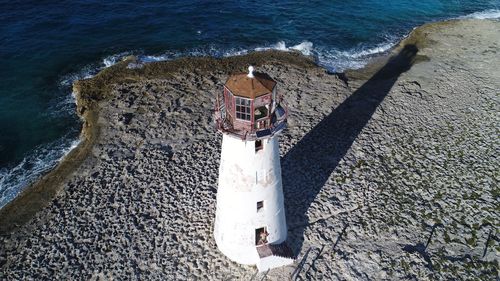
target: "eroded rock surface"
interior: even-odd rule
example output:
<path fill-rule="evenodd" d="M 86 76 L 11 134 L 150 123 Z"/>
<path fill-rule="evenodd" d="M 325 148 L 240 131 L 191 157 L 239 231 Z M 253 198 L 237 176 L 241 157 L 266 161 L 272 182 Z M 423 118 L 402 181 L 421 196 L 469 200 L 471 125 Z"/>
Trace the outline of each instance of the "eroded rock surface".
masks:
<path fill-rule="evenodd" d="M 294 265 L 257 275 L 255 268 L 233 263 L 219 253 L 212 237 L 221 137 L 215 133 L 212 114 L 215 93 L 221 90 L 227 76 L 223 71 L 193 73 L 182 71 L 167 79 L 151 79 L 114 85 L 111 98 L 101 102 L 100 122 L 101 132 L 90 156 L 65 185 L 63 192 L 28 224 L 0 238 L 0 278 L 9 280 L 30 279 L 82 279 L 105 280 L 115 279 L 212 280 L 266 278 L 270 280 L 299 279 L 349 280 L 498 278 L 499 248 L 498 242 L 499 118 L 499 22 L 472 20 L 430 25 L 420 29 L 427 43 L 396 51 L 396 59 L 383 64 L 365 80 L 340 78 L 318 67 L 303 68 L 276 61 L 258 68 L 274 77 L 290 111 L 288 128 L 280 139 L 289 242 L 298 257 Z"/>

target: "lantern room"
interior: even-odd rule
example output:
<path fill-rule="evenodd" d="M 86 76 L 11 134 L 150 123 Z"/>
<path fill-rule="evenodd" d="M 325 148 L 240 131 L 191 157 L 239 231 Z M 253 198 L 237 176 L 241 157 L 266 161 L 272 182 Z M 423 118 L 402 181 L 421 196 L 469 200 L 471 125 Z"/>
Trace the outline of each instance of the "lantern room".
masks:
<path fill-rule="evenodd" d="M 217 94 L 216 109 L 216 121 L 219 131 L 235 135 L 243 139 L 258 139 L 270 136 L 282 130 L 286 125 L 286 111 L 280 104 L 281 98 L 277 95 L 276 82 L 270 76 L 264 73 L 256 73 L 251 65 L 248 73 L 234 75 L 229 78 L 225 84 L 223 93 Z"/>

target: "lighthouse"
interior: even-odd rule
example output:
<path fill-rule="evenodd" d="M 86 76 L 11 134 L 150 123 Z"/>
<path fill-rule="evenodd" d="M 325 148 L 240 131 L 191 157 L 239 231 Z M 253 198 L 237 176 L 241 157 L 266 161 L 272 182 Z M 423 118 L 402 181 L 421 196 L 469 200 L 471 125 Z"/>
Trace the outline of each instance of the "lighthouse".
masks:
<path fill-rule="evenodd" d="M 265 73 L 257 73 L 250 65 L 249 72 L 230 76 L 224 86 L 224 90 L 217 94 L 215 108 L 215 118 L 217 130 L 223 134 L 219 171 L 214 236 L 219 250 L 230 259 L 240 264 L 255 265 L 261 271 L 293 263 L 293 253 L 286 244 L 287 230 L 285 214 L 278 140 L 279 135 L 286 127 L 287 114 L 277 90 L 277 82 Z"/>

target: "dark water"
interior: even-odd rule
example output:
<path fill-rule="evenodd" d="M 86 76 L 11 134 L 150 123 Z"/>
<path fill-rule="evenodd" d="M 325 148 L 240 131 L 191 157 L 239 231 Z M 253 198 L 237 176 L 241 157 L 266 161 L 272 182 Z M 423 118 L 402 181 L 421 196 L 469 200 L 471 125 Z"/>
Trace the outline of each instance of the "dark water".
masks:
<path fill-rule="evenodd" d="M 241 54 L 253 50 L 272 48 L 285 50 L 294 49 L 315 57 L 320 65 L 335 71 L 361 67 L 371 56 L 387 50 L 416 26 L 427 22 L 465 16 L 496 18 L 500 17 L 500 1 L 477 0 L 465 1 L 454 0 L 390 1 L 379 0 L 307 1 L 278 1 L 272 4 L 265 1 L 105 1 L 22 1 L 0 1 L 0 207 L 13 198 L 25 185 L 50 168 L 74 145 L 79 133 L 79 121 L 74 112 L 74 101 L 71 95 L 71 83 L 76 79 L 88 77 L 127 54 L 141 55 L 145 61 L 161 60 L 194 55 L 227 56 Z"/>

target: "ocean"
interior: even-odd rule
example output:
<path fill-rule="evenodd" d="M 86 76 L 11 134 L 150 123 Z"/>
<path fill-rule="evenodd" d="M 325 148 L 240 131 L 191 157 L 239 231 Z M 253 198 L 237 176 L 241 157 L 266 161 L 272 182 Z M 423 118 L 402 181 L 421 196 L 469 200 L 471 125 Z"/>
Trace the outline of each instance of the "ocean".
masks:
<path fill-rule="evenodd" d="M 30 183 L 54 167 L 67 152 L 77 145 L 81 123 L 75 113 L 75 101 L 70 89 L 73 81 L 94 76 L 98 71 L 115 63 L 125 56 L 135 54 L 145 61 L 169 60 L 187 56 L 207 56 L 222 57 L 244 54 L 251 51 L 268 49 L 295 50 L 314 57 L 319 65 L 334 72 L 363 67 L 371 57 L 386 52 L 414 28 L 424 23 L 454 18 L 500 18 L 500 1 L 476 0 L 430 0 L 412 1 L 408 0 L 308 1 L 203 1 L 186 0 L 174 1 L 95 1 L 0 1 L 0 208 L 9 202 Z"/>

